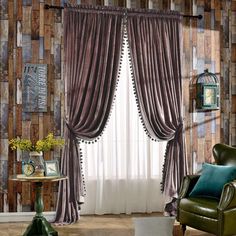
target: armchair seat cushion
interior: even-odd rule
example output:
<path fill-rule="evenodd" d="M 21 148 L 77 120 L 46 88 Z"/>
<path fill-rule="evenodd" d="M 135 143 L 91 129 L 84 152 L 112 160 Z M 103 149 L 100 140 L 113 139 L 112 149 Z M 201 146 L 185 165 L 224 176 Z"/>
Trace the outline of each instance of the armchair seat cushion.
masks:
<path fill-rule="evenodd" d="M 200 197 L 191 197 L 187 198 L 182 198 L 179 204 L 179 208 L 184 211 L 194 213 L 192 214 L 200 215 L 206 217 L 217 219 L 217 207 L 219 203 L 219 202 L 216 198 L 212 198 L 204 197 L 206 198 Z"/>

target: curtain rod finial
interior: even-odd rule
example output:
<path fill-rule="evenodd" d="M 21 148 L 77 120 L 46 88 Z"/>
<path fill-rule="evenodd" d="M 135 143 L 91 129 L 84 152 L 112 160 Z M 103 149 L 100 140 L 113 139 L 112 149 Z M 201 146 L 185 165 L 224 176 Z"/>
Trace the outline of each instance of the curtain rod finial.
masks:
<path fill-rule="evenodd" d="M 204 17 L 202 15 L 198 15 L 198 19 L 200 20 Z"/>
<path fill-rule="evenodd" d="M 44 7 L 44 9 L 50 9 L 50 6 L 47 4 L 45 4 Z"/>

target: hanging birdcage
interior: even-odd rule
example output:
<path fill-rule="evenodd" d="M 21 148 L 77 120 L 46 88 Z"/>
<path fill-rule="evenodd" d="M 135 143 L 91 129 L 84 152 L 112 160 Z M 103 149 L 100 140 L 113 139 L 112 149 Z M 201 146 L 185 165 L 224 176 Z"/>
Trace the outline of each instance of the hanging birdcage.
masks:
<path fill-rule="evenodd" d="M 205 70 L 203 74 L 198 75 L 196 83 L 196 108 L 199 110 L 215 110 L 219 109 L 220 99 L 220 94 L 219 96 L 220 91 L 219 86 L 219 82 L 217 77 L 216 74 L 212 73 L 207 70 Z"/>

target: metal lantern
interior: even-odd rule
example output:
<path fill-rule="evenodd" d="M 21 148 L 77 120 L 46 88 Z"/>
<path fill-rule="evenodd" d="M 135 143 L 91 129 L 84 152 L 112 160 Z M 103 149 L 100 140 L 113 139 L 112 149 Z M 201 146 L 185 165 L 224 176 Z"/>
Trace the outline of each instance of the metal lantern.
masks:
<path fill-rule="evenodd" d="M 215 110 L 219 109 L 220 96 L 219 95 L 219 84 L 217 76 L 213 73 L 212 73 L 207 70 L 205 70 L 203 74 L 198 75 L 196 83 L 196 108 L 200 110 Z"/>

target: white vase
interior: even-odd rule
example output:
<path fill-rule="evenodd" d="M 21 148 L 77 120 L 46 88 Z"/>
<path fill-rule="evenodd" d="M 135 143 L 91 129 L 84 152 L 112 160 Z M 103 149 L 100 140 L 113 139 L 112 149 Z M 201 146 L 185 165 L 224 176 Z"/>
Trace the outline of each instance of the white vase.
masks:
<path fill-rule="evenodd" d="M 31 162 L 34 166 L 35 170 L 33 174 L 32 175 L 32 176 L 37 177 L 43 177 L 44 175 L 45 170 L 44 163 L 43 152 L 39 152 L 33 151 L 29 153 L 29 162 Z"/>

